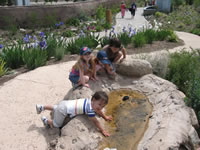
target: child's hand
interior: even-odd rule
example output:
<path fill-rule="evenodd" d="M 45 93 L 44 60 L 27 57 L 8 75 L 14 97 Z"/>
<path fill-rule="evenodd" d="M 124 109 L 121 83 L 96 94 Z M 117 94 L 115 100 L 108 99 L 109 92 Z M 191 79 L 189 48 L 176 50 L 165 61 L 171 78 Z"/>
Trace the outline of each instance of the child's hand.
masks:
<path fill-rule="evenodd" d="M 122 63 L 123 62 L 125 58 L 122 58 L 122 60 L 121 58 L 119 62 Z"/>
<path fill-rule="evenodd" d="M 94 78 L 97 82 L 99 80 L 98 77 L 94 77 Z"/>
<path fill-rule="evenodd" d="M 109 137 L 110 135 L 107 131 L 103 130 L 102 133 L 104 136 Z"/>
<path fill-rule="evenodd" d="M 112 121 L 112 116 L 105 116 L 105 120 L 108 121 Z"/>
<path fill-rule="evenodd" d="M 84 84 L 83 86 L 90 88 L 89 84 Z"/>

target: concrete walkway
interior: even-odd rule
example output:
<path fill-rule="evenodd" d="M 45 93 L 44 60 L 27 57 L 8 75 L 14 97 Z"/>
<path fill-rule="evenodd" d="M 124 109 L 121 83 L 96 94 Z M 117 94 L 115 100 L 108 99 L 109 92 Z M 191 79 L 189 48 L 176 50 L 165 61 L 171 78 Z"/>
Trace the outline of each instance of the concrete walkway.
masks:
<path fill-rule="evenodd" d="M 40 119 L 41 115 L 37 115 L 35 109 L 35 104 L 39 103 L 44 104 L 56 104 L 63 99 L 65 95 L 71 88 L 71 84 L 68 78 L 69 72 L 71 68 L 75 61 L 72 61 L 64 63 L 48 66 L 41 67 L 29 72 L 22 74 L 0 86 L 0 119 L 1 117 L 0 126 L 0 150 L 42 150 L 47 149 L 47 143 L 58 134 L 45 130 L 42 123 Z M 116 28 L 121 28 L 131 26 L 138 28 L 147 23 L 141 14 L 143 10 L 139 8 L 134 19 L 130 19 L 131 17 L 129 12 L 127 12 L 125 18 L 121 20 L 120 12 L 117 16 L 117 23 Z M 187 47 L 193 46 L 196 48 L 200 48 L 200 37 L 187 33 L 178 32 L 179 37 L 184 40 Z M 43 115 L 47 116 L 50 114 L 46 111 Z"/>
<path fill-rule="evenodd" d="M 137 29 L 138 29 L 148 26 L 148 22 L 147 21 L 142 14 L 143 14 L 143 8 L 137 8 L 136 14 L 134 18 L 132 18 L 130 11 L 126 11 L 125 13 L 125 17 L 123 18 L 121 17 L 121 13 L 118 13 L 116 16 L 116 28 L 118 31 L 118 27 L 119 28 L 123 29 L 124 26 L 127 30 L 130 27 Z"/>

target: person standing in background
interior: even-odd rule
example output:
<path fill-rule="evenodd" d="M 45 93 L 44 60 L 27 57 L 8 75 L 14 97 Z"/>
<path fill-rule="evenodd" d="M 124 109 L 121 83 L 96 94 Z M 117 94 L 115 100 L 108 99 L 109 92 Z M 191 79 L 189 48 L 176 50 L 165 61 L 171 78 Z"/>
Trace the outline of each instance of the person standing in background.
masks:
<path fill-rule="evenodd" d="M 121 3 L 120 9 L 121 7 L 121 15 L 123 19 L 125 15 L 126 6 L 123 0 Z"/>

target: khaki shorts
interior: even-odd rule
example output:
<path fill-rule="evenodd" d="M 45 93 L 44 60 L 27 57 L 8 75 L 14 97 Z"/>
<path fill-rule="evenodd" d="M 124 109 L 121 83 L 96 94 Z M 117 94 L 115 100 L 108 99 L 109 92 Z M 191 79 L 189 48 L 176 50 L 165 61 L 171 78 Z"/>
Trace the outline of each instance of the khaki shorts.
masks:
<path fill-rule="evenodd" d="M 62 109 L 63 105 L 55 105 L 53 111 L 53 126 L 58 128 L 61 127 L 62 127 L 69 122 L 72 118 L 69 117 L 69 115 L 66 115 L 61 112 L 60 113 L 60 109 Z"/>

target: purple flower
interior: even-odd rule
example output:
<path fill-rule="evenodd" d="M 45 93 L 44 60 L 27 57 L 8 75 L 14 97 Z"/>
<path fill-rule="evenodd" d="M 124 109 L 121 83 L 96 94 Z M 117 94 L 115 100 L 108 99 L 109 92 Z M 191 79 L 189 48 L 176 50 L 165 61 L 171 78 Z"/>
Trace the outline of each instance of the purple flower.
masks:
<path fill-rule="evenodd" d="M 4 48 L 3 47 L 2 43 L 1 45 L 0 43 L 0 49 Z"/>
<path fill-rule="evenodd" d="M 130 37 L 134 36 L 136 33 L 135 29 L 134 29 L 130 31 L 129 36 Z"/>
<path fill-rule="evenodd" d="M 64 24 L 63 22 L 59 22 L 61 23 L 56 23 L 56 27 L 58 27 Z"/>
<path fill-rule="evenodd" d="M 33 38 L 35 41 L 38 41 L 37 37 L 34 35 Z"/>
<path fill-rule="evenodd" d="M 42 39 L 44 40 L 39 43 L 41 49 L 42 48 L 43 49 L 47 47 L 47 44 L 45 39 Z"/>
<path fill-rule="evenodd" d="M 29 41 L 29 36 L 30 35 L 26 34 L 23 40 L 24 40 L 25 43 L 28 43 Z"/>
<path fill-rule="evenodd" d="M 39 33 L 40 37 L 44 38 L 45 36 L 44 32 L 40 32 L 40 35 Z"/>
<path fill-rule="evenodd" d="M 82 29 L 81 32 L 79 35 L 79 37 L 83 37 L 81 36 L 85 37 L 86 36 L 84 32 L 83 31 Z"/>
<path fill-rule="evenodd" d="M 87 30 L 90 30 L 90 26 L 89 27 L 88 25 Z"/>
<path fill-rule="evenodd" d="M 115 28 L 116 27 L 112 26 L 111 32 L 114 32 Z"/>
<path fill-rule="evenodd" d="M 132 29 L 133 28 L 129 27 L 129 33 L 131 33 Z"/>
<path fill-rule="evenodd" d="M 59 27 L 61 25 L 57 23 L 56 22 L 56 27 Z"/>
<path fill-rule="evenodd" d="M 122 30 L 124 34 L 126 31 L 126 27 L 124 26 Z"/>

